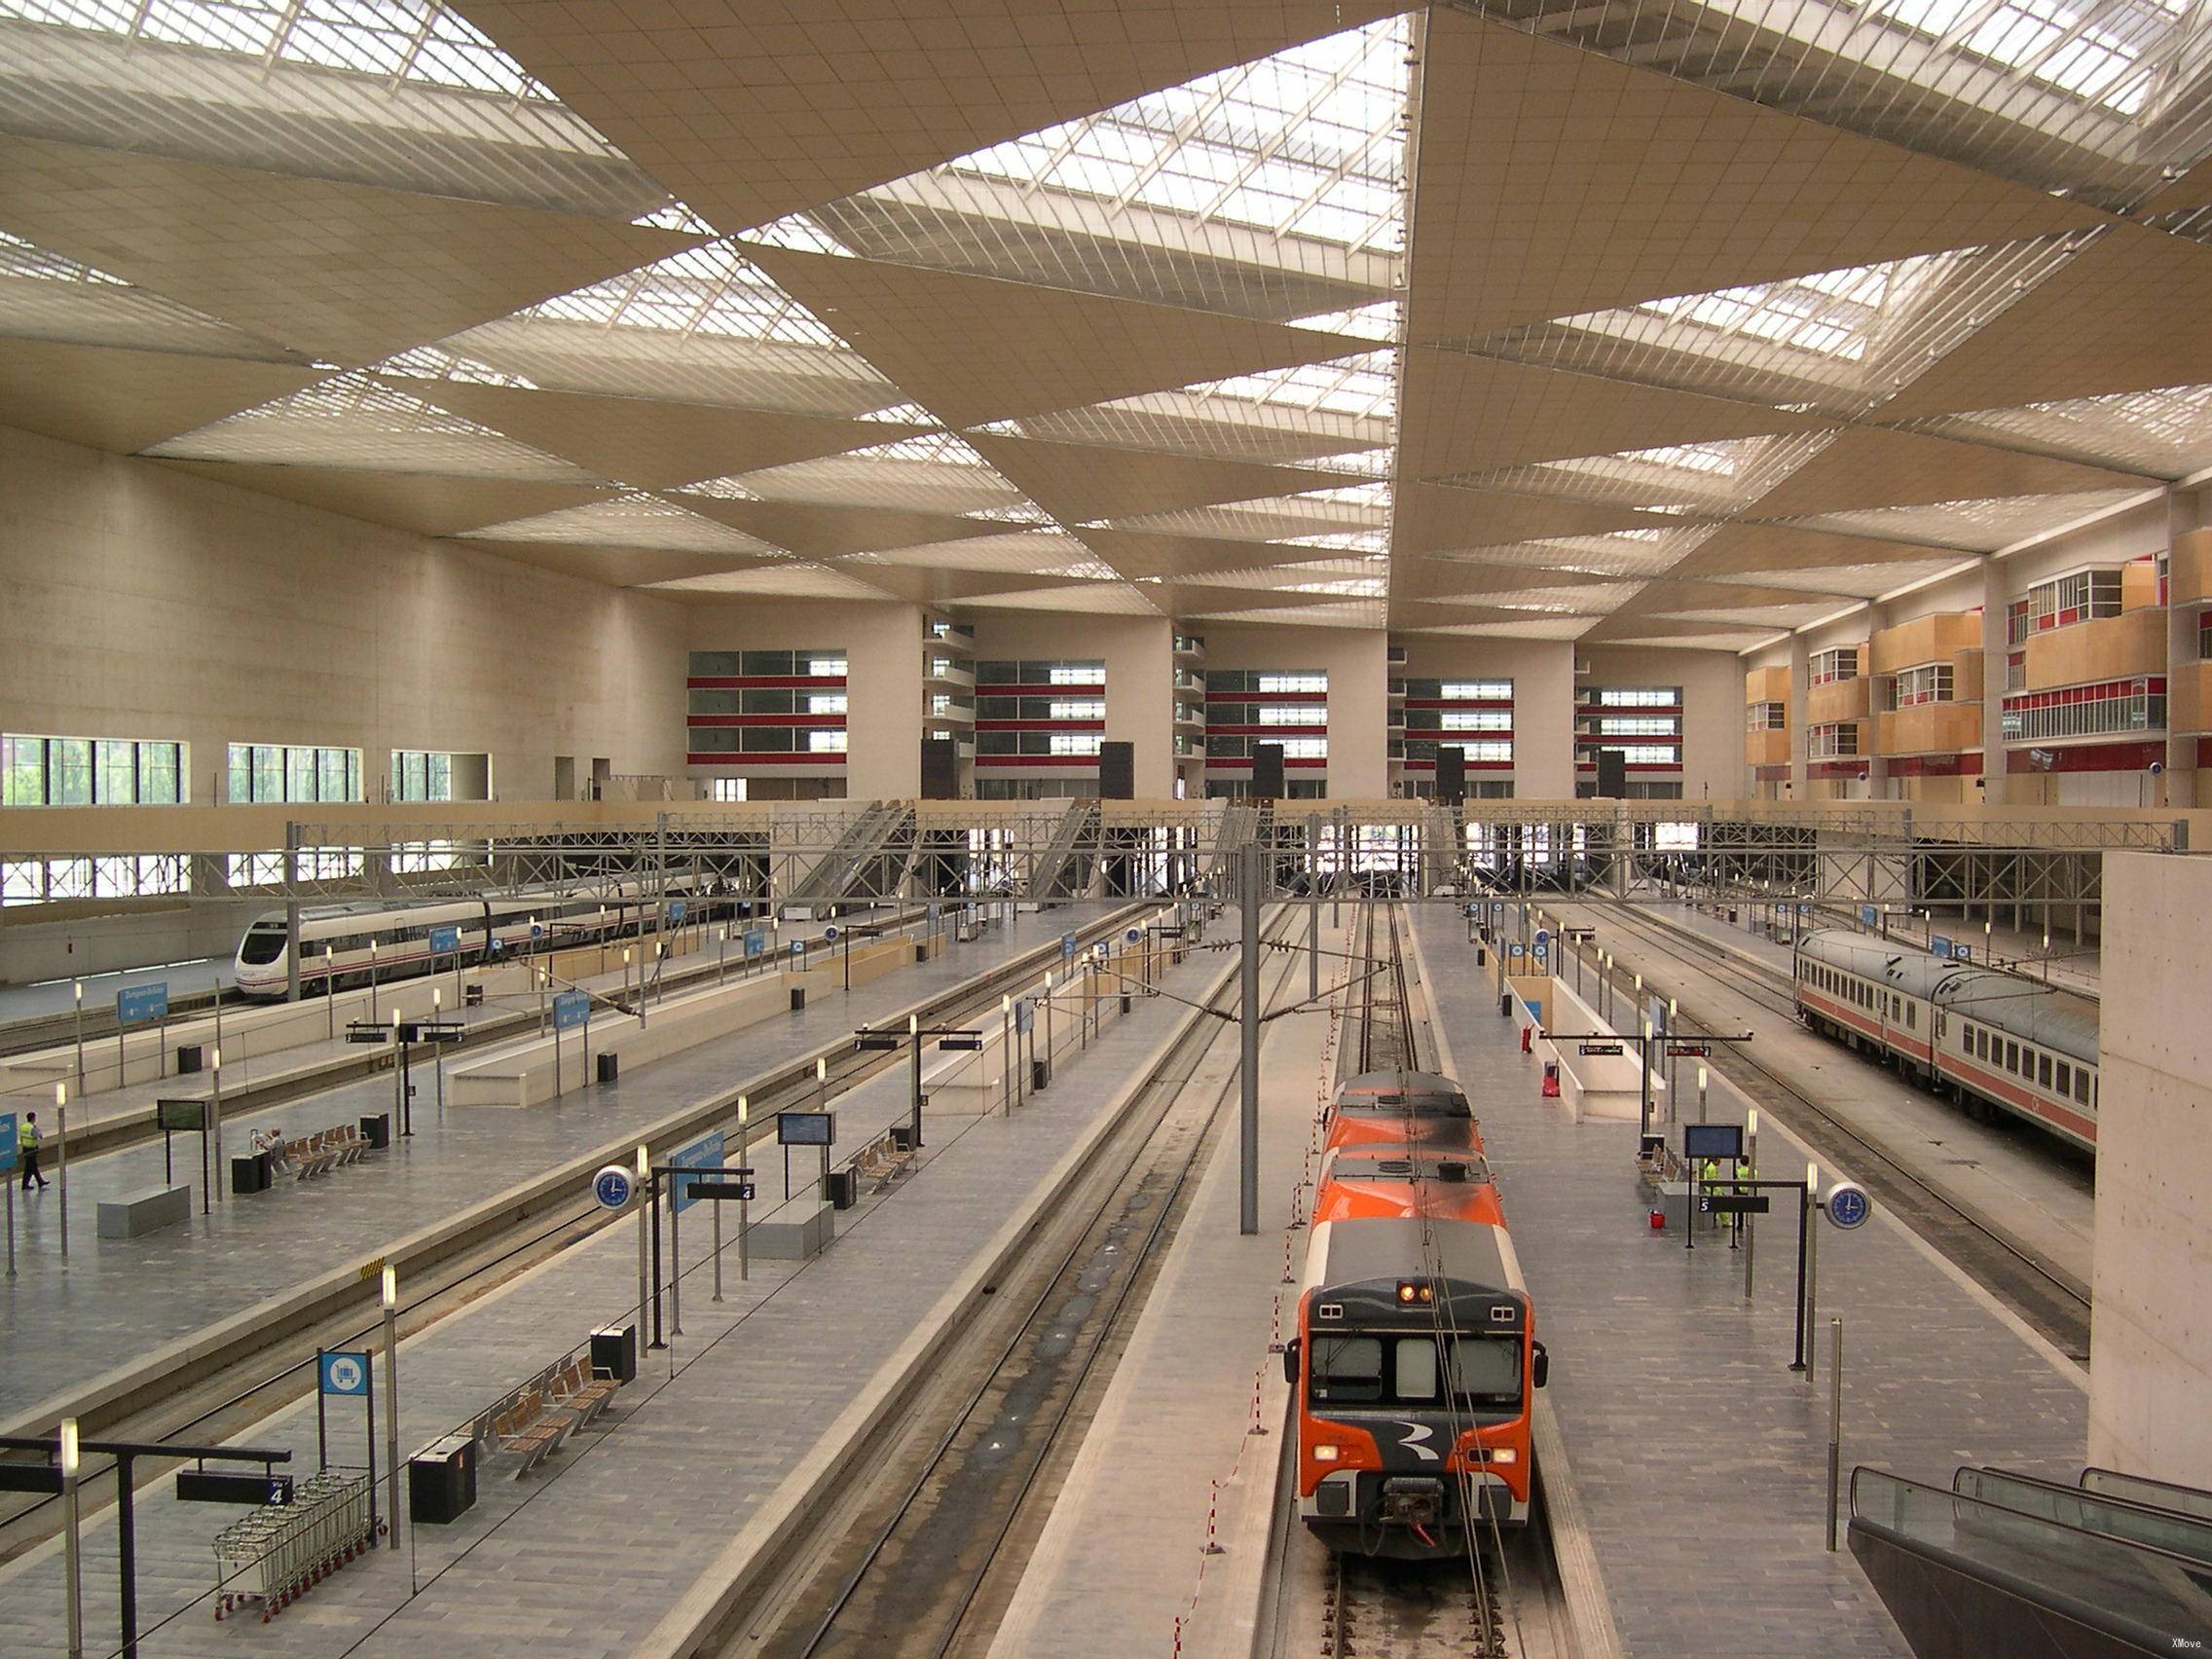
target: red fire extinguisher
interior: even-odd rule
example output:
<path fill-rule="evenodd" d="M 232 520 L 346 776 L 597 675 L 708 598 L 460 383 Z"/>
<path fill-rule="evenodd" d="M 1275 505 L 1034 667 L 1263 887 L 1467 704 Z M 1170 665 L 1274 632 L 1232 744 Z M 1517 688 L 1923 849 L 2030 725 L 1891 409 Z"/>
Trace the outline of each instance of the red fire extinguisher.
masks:
<path fill-rule="evenodd" d="M 1521 1027 L 1521 1051 L 1525 1054 L 1532 1054 L 1532 1040 L 1534 1028 L 1531 1024 L 1526 1024 Z"/>

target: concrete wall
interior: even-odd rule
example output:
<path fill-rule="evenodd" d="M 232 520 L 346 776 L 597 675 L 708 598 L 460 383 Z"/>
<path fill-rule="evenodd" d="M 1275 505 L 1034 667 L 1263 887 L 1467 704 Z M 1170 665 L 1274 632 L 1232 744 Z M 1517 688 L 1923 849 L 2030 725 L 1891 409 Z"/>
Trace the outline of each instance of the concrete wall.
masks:
<path fill-rule="evenodd" d="M 1511 775 L 1517 799 L 1572 798 L 1573 648 L 1571 643 L 1411 635 L 1403 639 L 1408 653 L 1404 676 L 1419 678 L 1496 678 L 1512 680 L 1514 688 L 1514 768 Z M 1494 779 L 1508 774 L 1470 771 L 1469 782 Z"/>
<path fill-rule="evenodd" d="M 502 799 L 550 799 L 555 755 L 609 757 L 617 774 L 682 770 L 682 608 L 674 601 L 548 572 L 450 541 L 434 541 L 124 458 L 0 426 L 0 591 L 7 595 L 7 671 L 0 684 L 0 728 L 36 734 L 188 741 L 194 802 L 220 802 L 228 742 L 360 747 L 369 796 L 380 799 L 390 748 L 490 753 L 493 788 Z"/>
<path fill-rule="evenodd" d="M 1134 744 L 1134 792 L 1138 798 L 1172 798 L 1174 781 L 1172 662 L 1173 625 L 1166 618 L 1062 612 L 1005 611 L 979 608 L 968 614 L 976 629 L 977 660 L 1022 659 L 1105 660 L 1107 680 L 1105 739 Z M 1009 768 L 994 774 L 978 767 L 978 775 L 1007 776 Z"/>
<path fill-rule="evenodd" d="M 1743 661 L 1738 655 L 1707 649 L 1598 646 L 1584 646 L 1576 653 L 1590 671 L 1576 679 L 1576 685 L 1678 684 L 1683 688 L 1682 799 L 1737 799 L 1744 786 L 1744 707 Z"/>
<path fill-rule="evenodd" d="M 1206 639 L 1205 669 L 1263 669 L 1288 672 L 1320 671 L 1328 673 L 1329 747 L 1326 793 L 1337 799 L 1381 799 L 1388 794 L 1386 637 L 1381 630 L 1356 630 L 1289 625 L 1265 627 L 1208 623 L 1191 625 Z"/>
<path fill-rule="evenodd" d="M 2175 1014 L 2212 1008 L 2212 944 L 2201 919 L 2212 910 L 2212 860 L 2109 853 L 2105 860 L 2106 917 L 2094 1245 L 2089 1462 L 2200 1487 L 2212 1482 L 2212 1023 Z"/>
<path fill-rule="evenodd" d="M 907 604 L 840 601 L 746 602 L 689 606 L 682 619 L 683 642 L 676 656 L 680 686 L 688 650 L 843 648 L 848 660 L 848 755 L 843 771 L 848 798 L 859 800 L 916 796 L 920 790 L 920 736 L 924 704 L 921 608 Z M 691 776 L 703 778 L 746 772 L 817 781 L 823 775 L 809 767 L 691 767 Z M 683 744 L 683 716 L 675 716 L 678 747 Z"/>

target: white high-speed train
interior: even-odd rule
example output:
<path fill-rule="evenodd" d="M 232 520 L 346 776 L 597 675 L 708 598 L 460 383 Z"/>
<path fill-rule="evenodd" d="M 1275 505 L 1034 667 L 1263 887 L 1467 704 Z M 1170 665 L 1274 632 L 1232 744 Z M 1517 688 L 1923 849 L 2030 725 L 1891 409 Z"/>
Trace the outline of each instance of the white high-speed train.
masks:
<path fill-rule="evenodd" d="M 372 902 L 302 909 L 300 981 L 304 991 L 366 984 L 373 971 L 378 983 L 452 967 L 456 949 L 431 950 L 433 933 L 451 927 L 462 960 L 553 949 L 658 931 L 670 918 L 672 904 L 682 903 L 684 923 L 723 919 L 745 906 L 707 892 L 705 883 L 671 878 L 664 895 L 654 884 L 635 880 L 595 891 L 548 888 L 502 897 L 398 906 Z M 284 913 L 260 915 L 245 931 L 234 964 L 239 991 L 248 996 L 279 999 L 287 993 L 290 965 Z"/>

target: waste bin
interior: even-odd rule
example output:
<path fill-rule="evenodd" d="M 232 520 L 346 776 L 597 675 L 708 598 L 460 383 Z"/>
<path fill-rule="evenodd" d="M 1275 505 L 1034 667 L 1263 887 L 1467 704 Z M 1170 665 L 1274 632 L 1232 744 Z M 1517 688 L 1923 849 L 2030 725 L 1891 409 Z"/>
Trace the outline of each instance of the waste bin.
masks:
<path fill-rule="evenodd" d="M 834 1210 L 849 1210 L 857 1204 L 858 1191 L 857 1171 L 848 1168 L 831 1170 L 826 1178 L 826 1196 Z"/>
<path fill-rule="evenodd" d="M 409 1515 L 412 1522 L 430 1525 L 449 1525 L 459 1520 L 477 1499 L 477 1441 L 466 1435 L 446 1437 L 427 1446 L 412 1456 L 409 1461 Z"/>
<path fill-rule="evenodd" d="M 893 1147 L 900 1152 L 912 1151 L 914 1144 L 914 1133 L 912 1124 L 894 1124 L 888 1130 Z"/>
<path fill-rule="evenodd" d="M 204 1070 L 204 1047 L 197 1044 L 179 1045 L 176 1051 L 176 1069 L 179 1075 L 196 1074 Z"/>
<path fill-rule="evenodd" d="M 618 1078 L 618 1053 L 604 1051 L 595 1057 L 596 1079 L 599 1084 L 614 1083 Z"/>
<path fill-rule="evenodd" d="M 1510 1017 L 1512 1013 L 1513 999 L 1511 991 L 1507 990 L 1500 993 L 1498 1011 L 1501 1017 Z"/>
<path fill-rule="evenodd" d="M 1479 943 L 1476 947 L 1476 966 L 1481 967 L 1487 966 L 1487 948 Z"/>
<path fill-rule="evenodd" d="M 790 1012 L 794 1013 L 802 1012 L 806 1005 L 806 990 L 804 986 L 793 986 L 790 991 Z"/>
<path fill-rule="evenodd" d="M 1049 1062 L 1044 1059 L 1032 1059 L 1031 1064 L 1031 1087 L 1034 1091 L 1042 1091 L 1048 1088 L 1050 1076 Z"/>
<path fill-rule="evenodd" d="M 637 1373 L 637 1326 L 633 1324 L 606 1327 L 593 1331 L 589 1340 L 593 1375 L 625 1383 L 635 1381 Z"/>
<path fill-rule="evenodd" d="M 265 1152 L 242 1157 L 235 1157 L 231 1160 L 232 1177 L 232 1190 L 235 1195 L 243 1195 L 267 1191 L 271 1185 L 271 1172 L 269 1157 Z"/>
<path fill-rule="evenodd" d="M 388 1113 L 361 1117 L 358 1121 L 359 1131 L 371 1149 L 385 1149 L 388 1147 L 390 1138 L 390 1119 Z"/>
<path fill-rule="evenodd" d="M 479 982 L 471 982 L 465 986 L 464 1001 L 465 1006 L 474 1007 L 483 1006 L 485 999 L 485 986 Z"/>

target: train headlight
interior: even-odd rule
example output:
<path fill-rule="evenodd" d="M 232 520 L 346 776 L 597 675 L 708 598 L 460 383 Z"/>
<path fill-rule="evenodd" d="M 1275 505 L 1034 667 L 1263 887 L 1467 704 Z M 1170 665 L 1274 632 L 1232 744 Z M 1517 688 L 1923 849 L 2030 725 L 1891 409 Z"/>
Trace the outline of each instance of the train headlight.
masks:
<path fill-rule="evenodd" d="M 1397 1300 L 1400 1305 L 1428 1305 L 1433 1303 L 1433 1287 L 1427 1283 L 1413 1281 L 1400 1281 L 1397 1286 Z"/>
<path fill-rule="evenodd" d="M 1341 1458 L 1341 1450 L 1336 1444 L 1320 1443 L 1312 1446 L 1310 1455 L 1313 1461 L 1321 1463 L 1333 1463 Z"/>
<path fill-rule="evenodd" d="M 1515 1464 L 1518 1459 L 1517 1450 L 1512 1448 L 1500 1448 L 1490 1451 L 1488 1460 L 1493 1464 Z"/>

